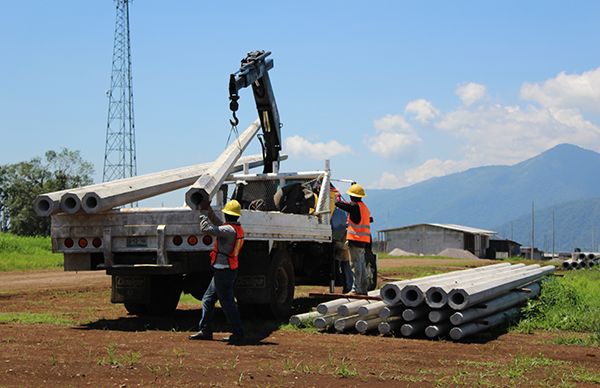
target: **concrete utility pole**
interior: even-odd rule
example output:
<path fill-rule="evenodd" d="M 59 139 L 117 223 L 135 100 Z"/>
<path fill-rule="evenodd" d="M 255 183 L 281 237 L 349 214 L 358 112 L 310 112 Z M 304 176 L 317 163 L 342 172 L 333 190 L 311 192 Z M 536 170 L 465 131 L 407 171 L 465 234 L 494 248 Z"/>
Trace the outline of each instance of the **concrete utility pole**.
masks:
<path fill-rule="evenodd" d="M 238 139 L 234 140 L 218 158 L 204 172 L 185 194 L 185 200 L 187 205 L 192 209 L 196 210 L 208 205 L 236 163 L 247 146 L 257 133 L 261 126 L 258 118 L 240 135 Z"/>
<path fill-rule="evenodd" d="M 532 201 L 532 212 L 531 235 L 531 242 L 530 259 L 533 260 L 534 256 L 535 235 L 535 228 L 534 205 L 534 201 Z"/>
<path fill-rule="evenodd" d="M 553 207 L 552 218 L 552 258 L 556 257 L 555 256 L 555 210 Z"/>

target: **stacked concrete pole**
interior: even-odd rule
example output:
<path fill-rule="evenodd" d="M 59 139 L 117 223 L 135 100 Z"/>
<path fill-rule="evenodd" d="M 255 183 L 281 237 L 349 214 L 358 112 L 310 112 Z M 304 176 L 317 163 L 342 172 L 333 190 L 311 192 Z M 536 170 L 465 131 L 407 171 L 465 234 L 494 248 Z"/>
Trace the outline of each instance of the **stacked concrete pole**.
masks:
<path fill-rule="evenodd" d="M 186 187 L 194 183 L 211 163 L 203 163 L 195 165 L 108 182 L 43 194 L 35 198 L 33 205 L 33 209 L 38 216 L 48 216 L 61 212 L 72 214 L 82 210 L 92 213 L 96 213 L 161 194 Z M 238 172 L 243 170 L 246 165 L 249 169 L 263 165 L 262 155 L 253 155 L 240 158 L 231 171 Z"/>
<path fill-rule="evenodd" d="M 316 312 L 295 316 L 289 320 L 293 324 L 301 320 L 313 320 L 313 326 L 323 330 L 335 328 L 336 332 L 355 331 L 362 334 L 377 332 L 384 335 L 395 334 L 396 336 L 437 338 L 450 336 L 453 340 L 460 340 L 470 335 L 493 328 L 517 317 L 520 307 L 529 299 L 537 296 L 540 291 L 540 281 L 555 270 L 553 266 L 525 265 L 504 263 L 470 270 L 456 271 L 445 274 L 426 277 L 385 284 L 380 290 L 370 292 L 369 296 L 379 295 L 382 300 L 351 299 L 352 297 L 336 299 L 319 305 Z M 438 302 L 433 308 L 428 298 L 430 289 L 445 293 L 446 301 L 442 306 Z M 409 300 L 410 306 L 399 296 L 407 290 L 424 295 L 417 304 L 418 297 Z"/>
<path fill-rule="evenodd" d="M 72 214 L 80 210 L 90 214 L 103 212 L 119 206 L 138 201 L 189 186 L 210 167 L 211 163 L 205 163 L 194 166 L 145 175 L 102 184 L 93 189 L 82 189 L 64 194 L 61 198 L 61 209 L 66 212 Z M 253 167 L 262 165 L 262 156 L 254 155 L 241 159 L 232 169 L 236 172 L 242 171 L 245 165 Z"/>
<path fill-rule="evenodd" d="M 571 259 L 564 260 L 561 266 L 563 270 L 591 269 L 600 264 L 600 253 L 594 252 L 573 252 Z"/>

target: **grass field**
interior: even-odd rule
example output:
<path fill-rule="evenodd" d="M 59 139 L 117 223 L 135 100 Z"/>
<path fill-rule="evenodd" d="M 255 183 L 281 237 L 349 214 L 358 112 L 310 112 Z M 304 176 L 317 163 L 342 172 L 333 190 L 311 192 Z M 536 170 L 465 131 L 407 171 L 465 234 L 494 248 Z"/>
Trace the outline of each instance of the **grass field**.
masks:
<path fill-rule="evenodd" d="M 5 233 L 0 233 L 0 271 L 28 270 L 35 269 L 62 268 L 63 262 L 63 255 L 52 253 L 51 248 L 51 241 L 49 237 L 26 237 Z"/>
<path fill-rule="evenodd" d="M 518 331 L 529 332 L 536 330 L 557 330 L 573 332 L 584 332 L 591 333 L 590 340 L 600 346 L 600 271 L 595 269 L 590 271 L 568 271 L 561 277 L 552 277 L 545 281 L 539 298 L 530 301 L 523 312 L 523 317 L 516 327 Z M 573 337 L 573 342 L 577 342 L 577 337 Z M 568 337 L 564 342 L 569 342 Z"/>

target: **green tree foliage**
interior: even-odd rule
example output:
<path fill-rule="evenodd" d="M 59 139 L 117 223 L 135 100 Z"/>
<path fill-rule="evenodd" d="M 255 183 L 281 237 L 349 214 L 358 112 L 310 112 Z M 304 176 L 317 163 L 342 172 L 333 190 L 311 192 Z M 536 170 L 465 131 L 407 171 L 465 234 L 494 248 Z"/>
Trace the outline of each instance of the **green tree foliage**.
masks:
<path fill-rule="evenodd" d="M 94 172 L 92 164 L 82 159 L 79 151 L 74 151 L 64 148 L 59 152 L 50 150 L 45 153 L 44 158 L 36 157 L 31 160 L 14 164 L 0 165 L 0 230 L 7 231 L 20 235 L 48 235 L 50 231 L 50 217 L 39 217 L 34 213 L 32 205 L 35 197 L 41 194 L 87 185 L 93 182 L 91 176 Z"/>

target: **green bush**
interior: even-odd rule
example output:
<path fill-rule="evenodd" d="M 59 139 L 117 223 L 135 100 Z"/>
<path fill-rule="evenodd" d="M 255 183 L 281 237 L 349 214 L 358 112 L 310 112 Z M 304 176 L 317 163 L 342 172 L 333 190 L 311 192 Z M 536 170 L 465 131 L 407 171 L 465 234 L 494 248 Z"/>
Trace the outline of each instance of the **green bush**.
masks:
<path fill-rule="evenodd" d="M 579 332 L 588 332 L 597 333 L 600 329 L 600 271 L 594 270 L 592 271 L 574 271 L 566 273 L 564 277 L 553 277 L 544 281 L 539 298 L 530 301 L 523 310 L 523 317 L 517 326 L 517 330 L 528 332 L 535 329 L 552 330 L 565 330 Z"/>

